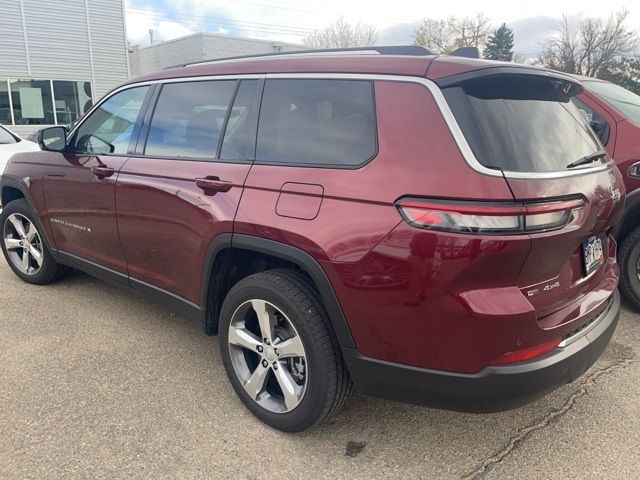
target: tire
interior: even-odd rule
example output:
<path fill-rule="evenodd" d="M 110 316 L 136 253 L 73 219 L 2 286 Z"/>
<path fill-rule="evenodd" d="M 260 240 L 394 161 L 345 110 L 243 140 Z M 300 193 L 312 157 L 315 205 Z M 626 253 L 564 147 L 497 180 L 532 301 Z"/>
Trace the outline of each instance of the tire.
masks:
<path fill-rule="evenodd" d="M 5 258 L 10 267 L 19 278 L 30 284 L 43 285 L 57 281 L 67 273 L 70 268 L 58 264 L 54 259 L 44 240 L 44 236 L 39 230 L 38 223 L 24 199 L 19 199 L 11 202 L 4 208 L 0 217 L 0 241 Z M 23 262 L 26 253 L 27 261 Z"/>
<path fill-rule="evenodd" d="M 228 293 L 221 308 L 219 341 L 221 354 L 225 369 L 234 389 L 247 408 L 259 419 L 272 427 L 285 432 L 300 432 L 311 428 L 340 409 L 350 393 L 352 386 L 338 343 L 331 329 L 327 313 L 316 290 L 304 276 L 292 270 L 277 269 L 254 274 L 238 282 Z M 271 340 L 260 334 L 270 329 Z M 287 388 L 289 395 L 285 395 L 283 385 L 295 388 Z M 257 318 L 261 311 L 262 323 Z"/>
<path fill-rule="evenodd" d="M 622 294 L 627 301 L 636 311 L 640 312 L 640 280 L 638 267 L 640 260 L 640 226 L 638 226 L 627 235 L 622 242 L 618 252 L 618 260 L 621 272 L 619 287 Z"/>

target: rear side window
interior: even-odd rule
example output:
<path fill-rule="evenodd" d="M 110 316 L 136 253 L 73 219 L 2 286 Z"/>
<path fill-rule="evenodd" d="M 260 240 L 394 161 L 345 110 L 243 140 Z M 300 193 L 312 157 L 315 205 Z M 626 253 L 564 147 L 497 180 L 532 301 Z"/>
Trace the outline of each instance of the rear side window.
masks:
<path fill-rule="evenodd" d="M 235 80 L 228 81 L 212 81 L 173 83 L 165 84 L 162 88 L 151 120 L 145 150 L 147 156 L 208 159 L 215 158 L 219 141 L 227 112 L 237 84 Z"/>
<path fill-rule="evenodd" d="M 568 84 L 558 80 L 530 75 L 483 76 L 443 90 L 446 99 L 478 161 L 489 168 L 518 172 L 543 172 L 566 171 L 568 164 L 595 153 L 601 148 L 587 120 L 572 102 Z"/>
<path fill-rule="evenodd" d="M 273 79 L 266 81 L 260 115 L 256 155 L 256 161 L 290 164 L 306 164 L 332 166 L 357 166 L 372 158 L 377 149 L 373 91 L 372 81 L 342 80 Z"/>

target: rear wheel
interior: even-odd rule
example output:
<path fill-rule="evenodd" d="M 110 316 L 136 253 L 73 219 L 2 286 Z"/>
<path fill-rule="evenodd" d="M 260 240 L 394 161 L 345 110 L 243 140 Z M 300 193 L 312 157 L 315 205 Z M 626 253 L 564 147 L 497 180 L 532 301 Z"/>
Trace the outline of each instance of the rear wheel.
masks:
<path fill-rule="evenodd" d="M 638 226 L 625 237 L 619 249 L 618 256 L 621 272 L 620 289 L 625 298 L 636 311 L 640 311 L 640 226 Z"/>
<path fill-rule="evenodd" d="M 272 270 L 250 276 L 242 280 L 231 289 L 223 304 L 220 317 L 220 348 L 226 371 L 235 390 L 247 408 L 258 418 L 272 427 L 289 432 L 299 432 L 312 427 L 339 409 L 351 390 L 351 383 L 338 345 L 330 329 L 326 312 L 316 291 L 302 275 L 290 270 Z"/>
<path fill-rule="evenodd" d="M 68 271 L 68 267 L 59 265 L 54 259 L 43 241 L 43 237 L 25 200 L 21 199 L 10 202 L 4 209 L 0 217 L 2 248 L 4 256 L 14 273 L 25 282 L 40 285 L 50 283 L 57 280 Z"/>

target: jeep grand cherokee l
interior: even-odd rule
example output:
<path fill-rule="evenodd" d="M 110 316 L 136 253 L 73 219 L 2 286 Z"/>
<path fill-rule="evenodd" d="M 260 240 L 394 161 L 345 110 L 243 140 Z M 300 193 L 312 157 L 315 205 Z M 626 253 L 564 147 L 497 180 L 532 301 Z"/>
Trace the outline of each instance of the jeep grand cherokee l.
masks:
<path fill-rule="evenodd" d="M 584 118 L 570 101 L 583 87 L 568 76 L 523 66 L 432 55 L 395 55 L 390 48 L 379 54 L 368 52 L 260 57 L 181 66 L 133 79 L 111 92 L 69 132 L 55 126 L 40 133 L 41 152 L 15 155 L 2 179 L 2 247 L 10 267 L 24 281 L 41 285 L 60 278 L 70 266 L 162 300 L 205 323 L 208 333 L 219 335 L 222 359 L 233 388 L 250 411 L 267 424 L 289 432 L 308 429 L 340 408 L 353 386 L 374 395 L 459 410 L 493 411 L 520 406 L 581 375 L 599 357 L 614 331 L 619 314 L 618 273 L 611 230 L 621 211 L 623 180 Z"/>

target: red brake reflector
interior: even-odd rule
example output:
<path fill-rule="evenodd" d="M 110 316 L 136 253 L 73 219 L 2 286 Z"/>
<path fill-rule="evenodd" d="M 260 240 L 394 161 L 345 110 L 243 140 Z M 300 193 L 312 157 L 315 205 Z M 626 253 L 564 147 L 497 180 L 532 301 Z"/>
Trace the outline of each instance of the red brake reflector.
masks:
<path fill-rule="evenodd" d="M 559 345 L 562 340 L 560 337 L 547 342 L 534 346 L 510 352 L 503 355 L 491 363 L 493 365 L 501 365 L 515 363 L 533 359 L 551 351 Z"/>

